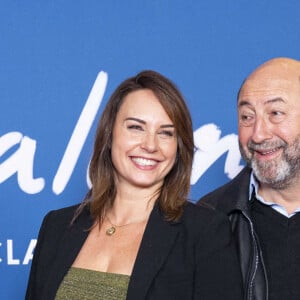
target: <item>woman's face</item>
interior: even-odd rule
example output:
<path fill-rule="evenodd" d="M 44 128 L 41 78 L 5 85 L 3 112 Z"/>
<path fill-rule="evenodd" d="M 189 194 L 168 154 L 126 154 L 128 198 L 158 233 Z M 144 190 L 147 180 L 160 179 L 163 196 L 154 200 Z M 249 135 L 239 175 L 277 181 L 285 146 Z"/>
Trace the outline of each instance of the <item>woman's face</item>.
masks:
<path fill-rule="evenodd" d="M 163 183 L 165 177 L 172 168 L 176 159 L 177 147 L 177 140 L 176 131 L 172 122 L 157 98 L 151 90 L 147 89 L 130 92 L 124 99 L 116 118 L 113 130 L 112 148 L 111 151 L 112 159 L 116 172 L 117 183 L 120 184 L 144 188 L 151 188 L 158 189 Z"/>

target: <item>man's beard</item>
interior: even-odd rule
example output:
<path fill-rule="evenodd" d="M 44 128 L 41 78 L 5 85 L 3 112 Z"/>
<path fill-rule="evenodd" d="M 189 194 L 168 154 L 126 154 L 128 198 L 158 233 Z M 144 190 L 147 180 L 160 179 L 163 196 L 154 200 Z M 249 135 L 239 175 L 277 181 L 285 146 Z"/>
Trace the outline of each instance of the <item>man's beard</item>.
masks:
<path fill-rule="evenodd" d="M 289 145 L 281 139 L 277 141 L 273 142 L 264 142 L 258 144 L 250 141 L 247 146 L 247 152 L 242 147 L 240 143 L 239 145 L 241 154 L 244 159 L 247 163 L 253 170 L 255 176 L 261 183 L 265 183 L 271 186 L 275 189 L 284 189 L 290 186 L 300 174 L 300 136 L 299 134 L 291 145 Z M 279 147 L 283 148 L 281 156 L 276 158 L 272 160 L 266 161 L 257 160 L 254 156 L 254 150 L 262 151 L 265 149 L 274 149 Z"/>

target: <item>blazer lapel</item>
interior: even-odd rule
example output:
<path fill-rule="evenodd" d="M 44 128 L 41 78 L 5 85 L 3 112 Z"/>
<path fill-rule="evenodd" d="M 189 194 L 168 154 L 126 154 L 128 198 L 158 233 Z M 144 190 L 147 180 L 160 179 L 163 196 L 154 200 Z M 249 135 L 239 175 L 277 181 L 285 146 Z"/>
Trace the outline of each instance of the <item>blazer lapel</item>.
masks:
<path fill-rule="evenodd" d="M 52 268 L 51 268 L 49 277 L 50 281 L 48 285 L 48 289 L 46 292 L 48 299 L 54 299 L 58 288 L 65 275 L 69 269 L 79 252 L 89 233 L 88 229 L 92 226 L 93 222 L 87 209 L 85 209 L 72 226 L 68 227 L 65 231 L 62 236 L 61 242 L 57 246 L 57 255 Z"/>
<path fill-rule="evenodd" d="M 163 263 L 166 259 L 175 242 L 178 231 L 177 223 L 164 221 L 164 217 L 156 204 L 150 216 L 137 256 L 129 284 L 127 296 L 127 300 L 132 299 L 145 299 L 147 293 L 151 284 Z"/>

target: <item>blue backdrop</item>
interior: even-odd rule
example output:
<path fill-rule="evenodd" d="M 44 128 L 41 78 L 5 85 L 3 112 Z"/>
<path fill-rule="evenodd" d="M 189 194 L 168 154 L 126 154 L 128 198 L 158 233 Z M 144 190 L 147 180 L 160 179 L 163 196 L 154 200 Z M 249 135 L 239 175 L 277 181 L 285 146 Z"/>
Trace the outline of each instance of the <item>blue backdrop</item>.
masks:
<path fill-rule="evenodd" d="M 185 96 L 192 113 L 196 144 L 198 148 L 194 163 L 190 198 L 194 201 L 204 194 L 232 178 L 242 166 L 237 144 L 236 94 L 242 81 L 251 70 L 266 60 L 279 55 L 299 58 L 300 33 L 299 0 L 281 1 L 251 0 L 227 1 L 154 0 L 148 1 L 133 0 L 125 1 L 22 1 L 12 0 L 0 2 L 0 31 L 1 35 L 0 60 L 0 195 L 1 202 L 0 221 L 0 299 L 23 299 L 36 237 L 43 216 L 49 210 L 70 205 L 81 201 L 88 188 L 86 173 L 91 151 L 96 122 L 110 94 L 122 80 L 144 69 L 155 69 L 175 81 Z"/>

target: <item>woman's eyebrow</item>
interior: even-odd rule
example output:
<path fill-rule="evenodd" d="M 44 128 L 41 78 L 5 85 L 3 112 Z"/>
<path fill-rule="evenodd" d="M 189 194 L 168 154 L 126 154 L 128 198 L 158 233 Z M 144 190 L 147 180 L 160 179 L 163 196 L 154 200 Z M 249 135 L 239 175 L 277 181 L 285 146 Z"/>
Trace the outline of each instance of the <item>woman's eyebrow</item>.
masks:
<path fill-rule="evenodd" d="M 125 121 L 126 121 L 130 120 L 138 122 L 143 124 L 147 124 L 146 123 L 145 121 L 138 118 L 133 117 L 129 117 L 124 120 Z"/>
<path fill-rule="evenodd" d="M 138 118 L 132 117 L 128 117 L 123 121 L 129 121 L 129 120 L 138 122 L 142 124 L 146 124 L 146 121 L 143 120 Z M 161 125 L 160 128 L 172 128 L 176 127 L 172 124 L 163 124 L 165 125 Z"/>

